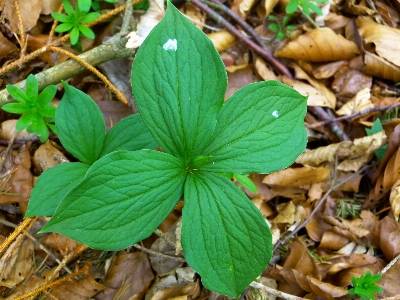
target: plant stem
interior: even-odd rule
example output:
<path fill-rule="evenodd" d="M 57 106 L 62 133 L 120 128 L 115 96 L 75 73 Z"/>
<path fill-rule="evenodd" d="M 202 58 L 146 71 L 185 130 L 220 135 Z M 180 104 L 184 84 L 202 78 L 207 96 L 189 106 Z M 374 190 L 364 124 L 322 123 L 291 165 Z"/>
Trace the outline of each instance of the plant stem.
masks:
<path fill-rule="evenodd" d="M 248 46 L 256 53 L 263 58 L 277 70 L 280 74 L 288 76 L 289 78 L 293 78 L 293 77 L 288 68 L 281 63 L 275 58 L 273 56 L 270 51 L 261 47 L 247 37 L 242 34 L 241 32 L 228 22 L 221 16 L 201 1 L 199 0 L 190 0 L 193 4 L 202 10 L 213 19 L 224 27 L 230 32 L 242 41 Z"/>

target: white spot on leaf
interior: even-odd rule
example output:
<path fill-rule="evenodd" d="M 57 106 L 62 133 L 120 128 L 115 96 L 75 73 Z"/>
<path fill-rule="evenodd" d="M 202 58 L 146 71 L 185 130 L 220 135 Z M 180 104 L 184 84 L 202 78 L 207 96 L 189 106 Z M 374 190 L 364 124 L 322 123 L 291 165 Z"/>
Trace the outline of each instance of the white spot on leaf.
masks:
<path fill-rule="evenodd" d="M 279 112 L 276 110 L 272 112 L 272 116 L 276 118 L 280 117 L 279 116 Z"/>
<path fill-rule="evenodd" d="M 173 50 L 176 51 L 177 49 L 177 40 L 175 39 L 168 39 L 168 41 L 163 45 L 163 49 L 167 51 L 169 50 Z"/>

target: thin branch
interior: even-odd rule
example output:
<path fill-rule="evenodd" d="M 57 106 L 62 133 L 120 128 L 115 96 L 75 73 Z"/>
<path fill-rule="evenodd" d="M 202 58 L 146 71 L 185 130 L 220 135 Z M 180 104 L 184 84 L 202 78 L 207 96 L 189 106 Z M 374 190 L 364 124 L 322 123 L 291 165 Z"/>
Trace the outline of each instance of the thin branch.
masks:
<path fill-rule="evenodd" d="M 279 240 L 276 244 L 274 248 L 274 251 L 278 249 L 279 246 L 284 244 L 293 237 L 294 237 L 296 233 L 306 226 L 306 225 L 320 208 L 333 191 L 351 179 L 357 175 L 361 173 L 370 167 L 369 165 L 365 165 L 364 167 L 344 180 L 340 182 L 335 185 L 332 185 L 329 189 L 324 195 L 304 222 L 299 225 L 292 233 L 282 240 Z"/>
<path fill-rule="evenodd" d="M 330 119 L 315 123 L 307 126 L 307 128 L 313 129 L 323 125 L 328 124 L 332 122 L 336 122 L 360 117 L 371 113 L 376 112 L 388 110 L 388 111 L 400 106 L 400 102 L 398 102 L 393 104 L 384 106 L 380 106 L 360 111 L 356 113 L 352 114 L 348 116 L 344 116 Z"/>
<path fill-rule="evenodd" d="M 290 300 L 305 300 L 305 298 L 303 298 L 291 295 L 274 289 L 266 286 L 260 283 L 254 281 L 249 285 L 252 287 L 263 291 L 267 293 L 268 294 L 285 299 Z"/>
<path fill-rule="evenodd" d="M 157 252 L 143 247 L 137 244 L 136 244 L 132 246 L 142 251 L 155 256 L 158 256 L 166 258 L 171 259 L 182 262 L 186 262 L 186 260 L 184 258 L 172 256 Z"/>
<path fill-rule="evenodd" d="M 0 253 L 1 253 L 6 249 L 7 249 L 17 236 L 25 230 L 27 231 L 30 229 L 37 219 L 37 217 L 33 218 L 28 218 L 26 219 L 21 223 L 19 225 L 6 239 L 0 246 Z"/>
<path fill-rule="evenodd" d="M 241 32 L 228 22 L 220 15 L 214 11 L 200 0 L 190 0 L 193 4 L 202 10 L 213 19 L 224 27 L 230 32 L 252 49 L 253 51 L 263 58 L 277 70 L 280 74 L 285 75 L 291 78 L 293 77 L 289 70 L 288 70 L 286 66 L 279 62 L 271 53 L 271 52 L 266 49 L 264 49 L 258 45 L 250 39 L 242 34 Z"/>
<path fill-rule="evenodd" d="M 321 107 L 314 107 L 310 106 L 309 109 L 311 112 L 318 116 L 318 118 L 323 120 L 323 122 L 326 122 L 334 134 L 342 141 L 349 141 L 350 139 L 347 134 L 343 131 L 330 115 Z"/>
<path fill-rule="evenodd" d="M 13 0 L 13 4 L 15 8 L 15 9 L 18 19 L 19 38 L 19 40 L 21 48 L 21 56 L 24 56 L 24 53 L 26 48 L 25 31 L 22 19 L 21 13 L 20 13 L 18 0 Z"/>
<path fill-rule="evenodd" d="M 125 97 L 106 77 L 90 64 L 83 60 L 77 56 L 63 49 L 52 46 L 50 46 L 47 48 L 51 51 L 57 52 L 61 54 L 65 55 L 72 59 L 73 59 L 82 65 L 86 68 L 93 73 L 103 81 L 107 87 L 109 89 L 113 92 L 120 101 L 121 102 L 127 105 L 128 101 Z"/>

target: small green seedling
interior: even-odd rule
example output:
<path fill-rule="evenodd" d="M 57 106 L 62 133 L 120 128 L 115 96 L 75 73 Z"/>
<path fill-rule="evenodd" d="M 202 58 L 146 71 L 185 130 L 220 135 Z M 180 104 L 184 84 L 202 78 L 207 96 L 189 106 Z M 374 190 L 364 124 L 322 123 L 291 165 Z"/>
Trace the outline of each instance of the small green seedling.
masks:
<path fill-rule="evenodd" d="M 150 236 L 174 208 L 180 199 L 184 198 L 181 240 L 187 262 L 200 274 L 204 287 L 236 298 L 258 276 L 264 271 L 272 255 L 272 236 L 266 221 L 260 212 L 244 193 L 229 179 L 221 174 L 269 173 L 289 166 L 306 147 L 307 137 L 304 122 L 307 105 L 306 98 L 291 88 L 276 81 L 268 81 L 251 84 L 240 89 L 224 104 L 224 97 L 227 86 L 227 74 L 220 56 L 207 36 L 193 25 L 168 1 L 168 9 L 163 19 L 151 32 L 137 52 L 132 69 L 132 89 L 141 118 L 154 139 L 163 151 L 146 150 L 130 151 L 124 150 L 114 151 L 103 156 L 102 144 L 91 143 L 86 149 L 100 153 L 90 157 L 90 165 L 83 180 L 66 194 L 57 207 L 52 219 L 43 227 L 42 232 L 57 232 L 96 249 L 119 250 L 130 246 Z M 83 139 L 67 142 L 79 149 Z M 78 124 L 84 119 L 92 120 L 90 115 L 73 121 Z M 89 136 L 93 139 L 98 135 L 94 132 Z"/>
<path fill-rule="evenodd" d="M 380 293 L 384 291 L 381 287 L 374 285 L 382 278 L 382 274 L 371 275 L 371 271 L 369 269 L 364 276 L 363 274 L 362 276 L 358 278 L 352 277 L 352 283 L 353 287 L 349 291 L 349 295 L 353 296 L 357 295 L 361 297 L 362 300 L 366 300 L 370 299 L 375 300 L 374 293 L 376 292 Z"/>
<path fill-rule="evenodd" d="M 296 28 L 296 26 L 292 25 L 288 25 L 290 21 L 292 15 L 285 15 L 282 19 L 281 23 L 276 22 L 272 23 L 268 26 L 269 29 L 275 32 L 276 32 L 276 39 L 281 40 L 286 36 L 289 36 Z M 272 21 L 276 21 L 276 17 L 272 15 L 268 15 L 268 19 Z"/>
<path fill-rule="evenodd" d="M 310 17 L 310 13 L 313 11 L 314 12 L 318 15 L 322 15 L 322 12 L 320 8 L 316 5 L 311 2 L 325 3 L 329 1 L 327 0 L 311 0 L 313 1 L 307 0 L 292 0 L 287 4 L 286 9 L 286 13 L 289 15 L 293 14 L 296 10 L 300 9 L 307 17 Z"/>
<path fill-rule="evenodd" d="M 379 117 L 374 122 L 371 128 L 371 129 L 366 128 L 366 132 L 368 135 L 369 136 L 382 131 L 384 130 L 382 124 Z M 387 149 L 387 145 L 384 145 L 377 150 L 375 151 L 375 155 L 377 156 L 379 160 L 382 160 L 385 153 L 386 153 Z"/>
<path fill-rule="evenodd" d="M 78 0 L 78 2 L 75 11 L 74 9 L 68 0 L 62 0 L 63 4 L 66 14 L 56 13 L 51 13 L 52 17 L 62 23 L 55 28 L 56 32 L 70 32 L 70 41 L 72 45 L 76 47 L 81 51 L 80 38 L 81 35 L 91 39 L 95 38 L 94 32 L 83 24 L 91 22 L 98 18 L 100 14 L 96 12 L 89 12 L 92 2 L 91 0 Z"/>
<path fill-rule="evenodd" d="M 121 150 L 155 149 L 157 145 L 138 114 L 126 117 L 113 126 L 106 135 L 105 130 L 105 124 L 103 116 L 99 108 L 89 96 L 63 82 L 65 93 L 56 112 L 55 121 L 59 138 L 62 144 L 79 162 L 63 163 L 43 172 L 37 181 L 31 193 L 26 217 L 37 216 L 52 216 L 60 202 L 68 192 L 82 181 L 90 166 L 100 158 L 114 151 Z"/>
<path fill-rule="evenodd" d="M 34 133 L 39 136 L 41 143 L 47 140 L 49 136 L 49 127 L 53 132 L 57 133 L 54 123 L 54 118 L 56 109 L 51 105 L 51 101 L 54 97 L 57 91 L 56 86 L 52 85 L 48 86 L 38 95 L 38 83 L 36 77 L 31 74 L 26 78 L 25 93 L 23 90 L 11 85 L 7 85 L 6 88 L 8 92 L 18 103 L 9 103 L 2 106 L 2 109 L 7 112 L 17 114 L 22 114 L 22 115 L 17 122 L 16 127 L 17 131 L 21 131 L 26 128 L 28 132 Z"/>

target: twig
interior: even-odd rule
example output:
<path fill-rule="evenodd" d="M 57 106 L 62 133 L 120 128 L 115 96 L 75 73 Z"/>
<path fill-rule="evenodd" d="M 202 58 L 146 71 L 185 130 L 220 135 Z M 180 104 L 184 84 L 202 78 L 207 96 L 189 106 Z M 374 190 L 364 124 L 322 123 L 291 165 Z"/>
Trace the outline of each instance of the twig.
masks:
<path fill-rule="evenodd" d="M 293 78 L 293 77 L 289 70 L 284 65 L 274 58 L 270 51 L 261 47 L 254 42 L 250 39 L 242 34 L 241 32 L 228 22 L 221 16 L 205 4 L 199 0 L 190 0 L 193 4 L 202 10 L 213 19 L 224 27 L 230 32 L 252 49 L 253 51 L 263 58 L 277 70 L 280 74 L 288 76 L 289 78 Z"/>
<path fill-rule="evenodd" d="M 267 293 L 276 297 L 278 297 L 289 300 L 305 300 L 305 298 L 303 298 L 291 295 L 274 289 L 266 286 L 260 283 L 254 281 L 249 285 L 254 288 L 259 289 Z"/>
<path fill-rule="evenodd" d="M 310 106 L 309 108 L 311 112 L 318 116 L 319 118 L 323 120 L 323 122 L 326 122 L 334 134 L 342 141 L 348 141 L 351 139 L 343 131 L 330 115 L 321 107 L 314 107 Z"/>
<path fill-rule="evenodd" d="M 18 18 L 19 36 L 19 40 L 21 48 L 21 52 L 20 55 L 21 57 L 25 55 L 24 54 L 26 48 L 25 31 L 23 23 L 21 14 L 19 8 L 18 0 L 13 0 L 13 4 L 15 8 L 16 13 Z"/>
<path fill-rule="evenodd" d="M 63 49 L 52 46 L 47 47 L 51 51 L 57 52 L 61 54 L 65 55 L 72 59 L 73 59 L 82 65 L 86 68 L 93 73 L 103 81 L 107 87 L 107 88 L 111 90 L 121 102 L 127 105 L 128 101 L 122 93 L 101 73 L 98 70 L 88 63 L 80 58 L 80 57 L 73 54 Z"/>
<path fill-rule="evenodd" d="M 393 104 L 384 106 L 380 106 L 360 111 L 356 113 L 346 116 L 339 117 L 326 120 L 312 124 L 307 126 L 307 128 L 314 128 L 318 127 L 322 125 L 328 124 L 332 122 L 335 122 L 360 117 L 371 113 L 376 112 L 387 110 L 391 110 L 395 108 L 400 106 L 400 102 L 398 102 Z"/>
<path fill-rule="evenodd" d="M 253 38 L 258 44 L 264 48 L 266 48 L 266 46 L 264 42 L 251 26 L 244 20 L 238 15 L 218 0 L 210 0 L 212 1 L 203 0 L 203 2 L 210 6 L 220 10 L 227 14 L 229 16 Z"/>
<path fill-rule="evenodd" d="M 1 253 L 6 249 L 9 247 L 9 246 L 13 241 L 20 233 L 26 229 L 27 232 L 30 229 L 37 219 L 37 217 L 33 218 L 28 218 L 26 219 L 21 223 L 19 225 L 6 239 L 0 246 L 0 253 Z"/>
<path fill-rule="evenodd" d="M 378 273 L 382 274 L 382 275 L 386 273 L 400 258 L 400 254 L 399 254 L 387 265 L 386 265 L 384 269 L 383 269 L 379 272 Z"/>
<path fill-rule="evenodd" d="M 51 43 L 51 42 L 53 39 L 55 32 L 55 28 L 56 28 L 58 24 L 58 20 L 54 19 L 50 32 L 48 38 L 49 43 Z M 63 5 L 62 2 L 59 8 L 58 13 L 61 13 L 63 10 Z"/>
<path fill-rule="evenodd" d="M 184 258 L 172 256 L 157 252 L 143 247 L 137 244 L 136 244 L 132 246 L 134 247 L 149 254 L 156 256 L 160 256 L 166 258 L 171 259 L 182 262 L 186 262 L 186 260 Z"/>
<path fill-rule="evenodd" d="M 332 185 L 329 189 L 324 195 L 304 222 L 299 225 L 292 233 L 282 240 L 279 240 L 276 244 L 274 248 L 274 252 L 275 251 L 277 250 L 279 246 L 284 244 L 289 240 L 308 223 L 315 214 L 330 195 L 330 193 L 360 173 L 361 173 L 370 167 L 368 164 L 363 167 L 357 172 L 353 174 L 344 180 L 336 184 L 337 185 Z"/>

